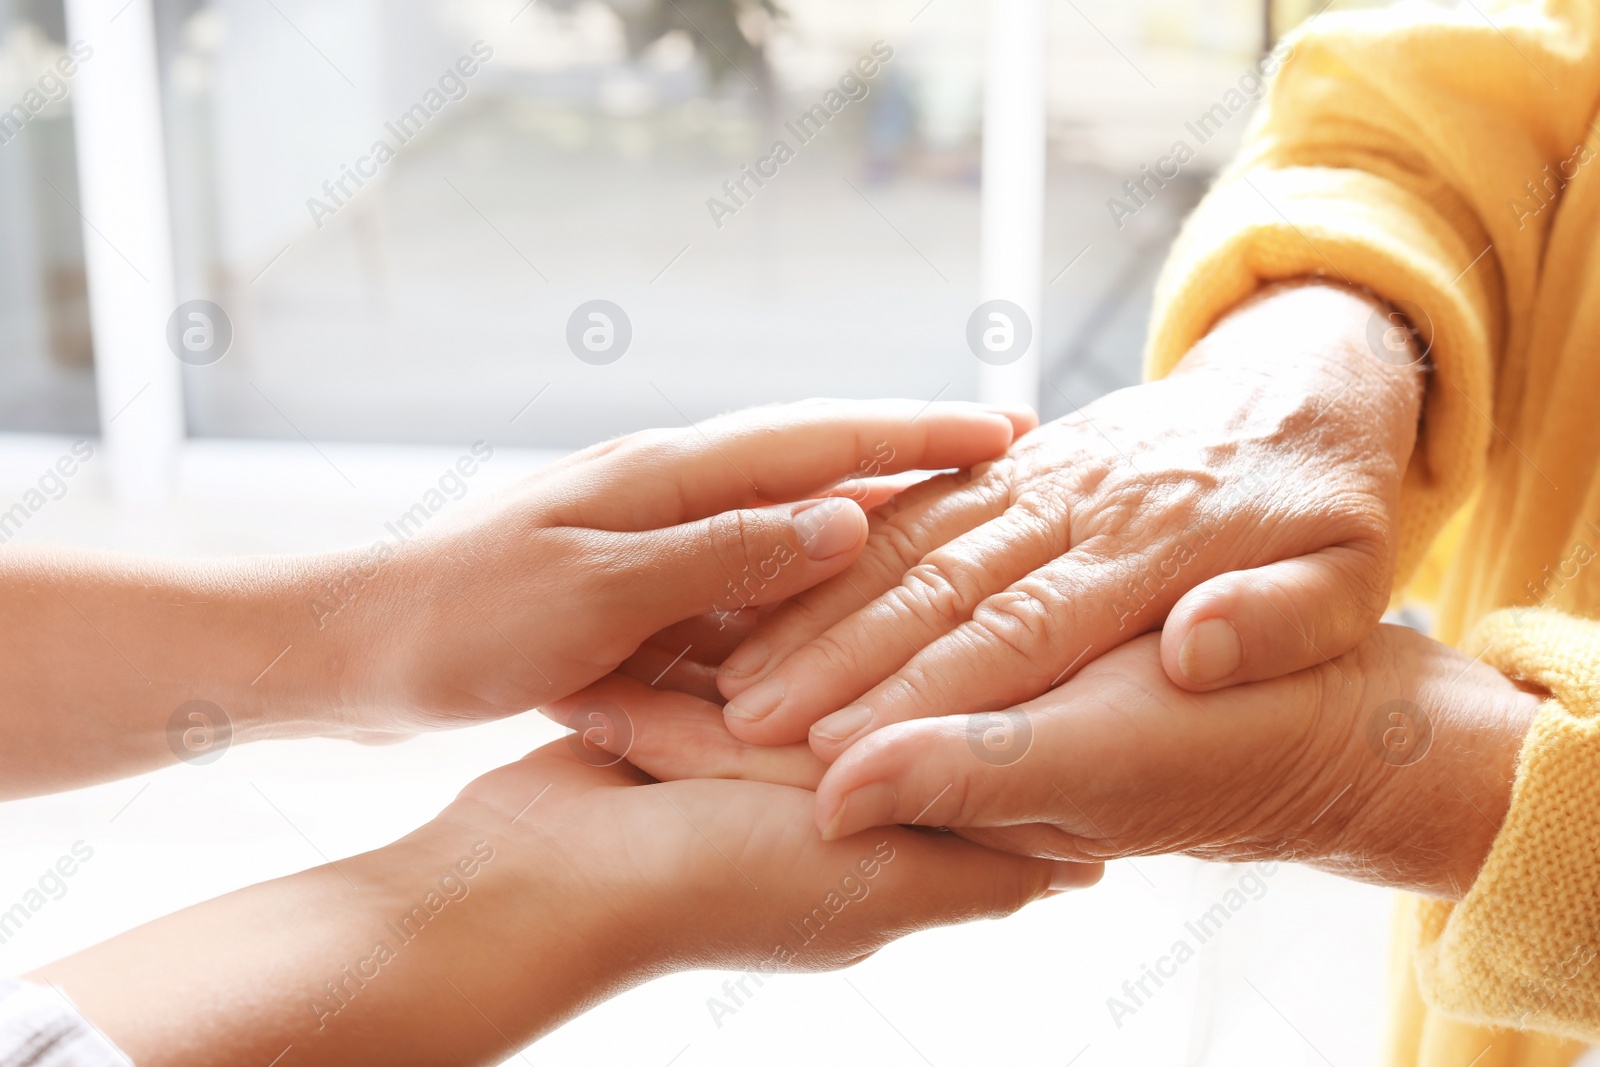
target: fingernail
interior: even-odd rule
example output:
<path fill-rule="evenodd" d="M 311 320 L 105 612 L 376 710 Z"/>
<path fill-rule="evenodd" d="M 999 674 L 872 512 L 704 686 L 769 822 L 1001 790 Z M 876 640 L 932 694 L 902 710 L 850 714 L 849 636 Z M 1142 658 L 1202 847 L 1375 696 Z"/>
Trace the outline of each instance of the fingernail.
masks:
<path fill-rule="evenodd" d="M 861 535 L 862 523 L 858 506 L 842 498 L 831 498 L 807 507 L 791 516 L 793 527 L 805 556 L 814 561 L 823 561 L 839 555 L 853 547 Z"/>
<path fill-rule="evenodd" d="M 1239 668 L 1242 658 L 1242 647 L 1237 633 L 1231 622 L 1221 618 L 1211 618 L 1203 621 L 1191 628 L 1179 650 L 1179 669 L 1187 680 L 1195 684 L 1209 684 L 1230 676 Z"/>
<path fill-rule="evenodd" d="M 732 679 L 742 679 L 755 674 L 765 665 L 770 656 L 770 646 L 766 638 L 757 636 L 748 640 L 723 662 L 719 672 L 720 676 Z"/>
<path fill-rule="evenodd" d="M 887 824 L 893 820 L 897 804 L 897 795 L 894 787 L 886 783 L 872 783 L 846 794 L 835 814 L 822 831 L 823 840 L 836 840 L 875 826 Z"/>
<path fill-rule="evenodd" d="M 1051 896 L 1072 890 L 1092 886 L 1098 882 L 1104 870 L 1099 864 L 1090 864 L 1065 861 L 1053 861 L 1049 889 L 1046 895 Z"/>
<path fill-rule="evenodd" d="M 1022 405 L 983 404 L 984 409 L 991 413 L 1003 416 L 1009 419 L 1015 417 L 1026 419 L 1038 418 L 1032 406 Z"/>
<path fill-rule="evenodd" d="M 757 721 L 765 718 L 781 703 L 786 688 L 782 678 L 769 678 L 755 685 L 728 703 L 723 709 L 725 716 L 750 721 Z"/>
<path fill-rule="evenodd" d="M 871 708 L 863 704 L 849 706 L 827 716 L 813 725 L 810 731 L 812 735 L 834 742 L 842 742 L 852 737 L 870 723 L 872 716 Z"/>

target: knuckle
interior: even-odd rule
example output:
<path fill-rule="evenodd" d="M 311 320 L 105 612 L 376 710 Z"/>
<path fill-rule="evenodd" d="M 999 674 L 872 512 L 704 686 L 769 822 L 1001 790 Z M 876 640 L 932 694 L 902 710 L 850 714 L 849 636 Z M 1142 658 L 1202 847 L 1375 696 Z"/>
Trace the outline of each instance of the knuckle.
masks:
<path fill-rule="evenodd" d="M 1292 595 L 1280 585 L 1268 586 L 1265 596 L 1266 603 L 1271 610 L 1261 616 L 1262 621 L 1293 647 L 1298 648 L 1301 656 L 1322 655 L 1317 651 L 1328 639 L 1331 628 L 1322 614 L 1309 613 L 1302 597 Z M 1285 625 L 1281 628 L 1274 624 L 1281 621 Z"/>
<path fill-rule="evenodd" d="M 962 826 L 982 825 L 990 814 L 985 795 L 973 787 L 973 782 L 968 773 L 956 773 L 951 776 L 949 791 L 940 801 L 930 816 L 938 820 L 938 825 Z"/>
<path fill-rule="evenodd" d="M 962 569 L 929 562 L 916 565 L 906 572 L 901 584 L 889 594 L 899 608 L 913 616 L 951 628 L 966 620 L 976 599 L 975 581 Z"/>
<path fill-rule="evenodd" d="M 755 531 L 742 511 L 732 511 L 718 514 L 707 520 L 707 532 L 710 551 L 730 580 L 751 568 L 759 557 Z"/>
<path fill-rule="evenodd" d="M 886 716 L 899 721 L 924 719 L 942 716 L 951 711 L 953 695 L 950 688 L 939 676 L 931 664 L 946 651 L 944 644 L 936 644 L 918 654 L 902 667 L 890 684 L 882 702 L 890 708 Z M 878 714 L 884 714 L 880 707 Z"/>
<path fill-rule="evenodd" d="M 1020 535 L 1034 539 L 1042 544 L 1053 545 L 1063 531 L 1069 528 L 1072 514 L 1071 501 L 1066 494 L 1029 488 L 1019 493 L 1010 510 L 1010 518 Z"/>
<path fill-rule="evenodd" d="M 860 605 L 864 597 L 869 598 L 893 588 L 901 579 L 910 564 L 905 561 L 906 544 L 900 540 L 902 535 L 898 532 L 886 536 L 881 533 L 870 534 L 865 549 L 846 573 L 851 591 L 856 594 L 855 604 Z"/>
<path fill-rule="evenodd" d="M 883 523 L 869 540 L 873 542 L 869 547 L 873 557 L 900 574 L 920 561 L 925 552 L 919 532 L 910 523 L 898 515 Z"/>
<path fill-rule="evenodd" d="M 1061 621 L 1053 598 L 1042 593 L 1021 588 L 1013 588 L 987 598 L 973 614 L 972 623 L 989 643 L 1007 650 L 1024 659 L 1033 659 L 1053 648 L 1060 630 Z"/>
<path fill-rule="evenodd" d="M 993 918 L 1004 918 L 1018 911 L 1038 895 L 1038 876 L 1030 865 L 1019 863 L 1011 863 L 1002 868 L 998 876 L 998 882 L 990 900 L 990 913 Z"/>
<path fill-rule="evenodd" d="M 692 445 L 679 431 L 664 429 L 646 429 L 629 434 L 617 440 L 609 451 L 609 459 L 620 466 L 622 471 L 635 475 L 671 467 L 686 458 L 692 450 Z"/>
<path fill-rule="evenodd" d="M 1351 602 L 1357 613 L 1357 622 L 1369 627 L 1377 622 L 1387 608 L 1391 595 L 1392 579 L 1388 568 L 1380 566 L 1369 560 L 1364 560 L 1349 569 L 1346 580 Z"/>
<path fill-rule="evenodd" d="M 682 437 L 678 431 L 660 428 L 651 428 L 624 435 L 617 443 L 619 452 L 630 457 L 649 457 L 681 448 Z"/>

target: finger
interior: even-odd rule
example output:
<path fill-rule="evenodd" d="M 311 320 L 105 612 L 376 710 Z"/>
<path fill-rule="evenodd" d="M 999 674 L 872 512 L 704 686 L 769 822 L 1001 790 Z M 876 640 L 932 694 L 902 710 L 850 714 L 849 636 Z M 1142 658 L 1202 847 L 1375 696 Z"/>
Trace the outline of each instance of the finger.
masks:
<path fill-rule="evenodd" d="M 864 509 L 870 512 L 929 479 L 929 472 L 918 470 L 890 476 L 850 479 L 829 489 L 825 495 L 845 496 L 855 501 Z"/>
<path fill-rule="evenodd" d="M 720 705 L 725 702 L 716 686 L 716 675 L 721 662 L 756 625 L 758 611 L 753 609 L 700 615 L 665 628 L 650 637 L 615 669 L 619 672 L 655 687 L 689 693 Z"/>
<path fill-rule="evenodd" d="M 616 672 L 654 688 L 687 694 L 715 704 L 719 710 L 723 702 L 715 683 L 716 667 L 693 660 L 686 655 L 691 646 L 686 646 L 673 654 L 655 645 L 645 644 L 616 668 Z"/>
<path fill-rule="evenodd" d="M 954 650 L 923 650 L 970 621 L 982 603 L 1068 550 L 1066 522 L 1020 506 L 929 553 L 895 587 L 788 658 L 759 685 L 736 696 L 724 710 L 731 732 L 758 743 L 786 743 L 802 739 L 818 720 L 852 703 L 913 660 L 919 664 L 906 683 L 843 714 L 830 724 L 835 730 L 856 721 L 839 743 L 872 726 L 918 714 L 947 714 L 1009 704 L 1035 695 L 1044 687 L 998 686 L 1000 671 L 1040 672 L 1039 649 L 1013 647 L 1022 636 L 1009 629 L 991 634 L 982 624 Z M 961 647 L 989 637 L 1003 663 L 963 654 Z M 880 702 L 887 704 L 874 719 L 870 716 Z"/>
<path fill-rule="evenodd" d="M 826 495 L 842 496 L 853 500 L 865 510 L 870 511 L 885 504 L 901 493 L 928 477 L 927 472 L 918 471 L 892 477 L 848 480 L 827 490 Z"/>
<path fill-rule="evenodd" d="M 1379 554 L 1357 546 L 1335 546 L 1309 555 L 1215 577 L 1190 590 L 1170 612 L 1163 630 L 1161 649 L 1164 670 L 1174 684 L 1197 692 L 1250 681 L 1276 678 L 1328 660 L 1349 651 L 1376 628 L 1389 599 L 1389 576 Z"/>
<path fill-rule="evenodd" d="M 619 530 L 641 530 L 703 518 L 716 513 L 770 501 L 789 501 L 813 495 L 844 480 L 919 470 L 968 467 L 1002 454 L 1024 420 L 1018 415 L 966 403 L 927 403 L 907 400 L 861 401 L 827 400 L 745 410 L 680 430 L 647 431 L 624 438 L 586 463 L 561 469 L 550 482 L 554 495 L 567 488 L 572 502 L 554 514 L 560 524 Z"/>
<path fill-rule="evenodd" d="M 1087 665 L 1158 623 L 1167 605 L 1153 598 L 1150 611 L 1130 609 L 1126 600 L 1128 560 L 1105 557 L 1082 546 L 1055 559 L 978 606 L 971 620 L 925 647 L 891 677 L 849 705 L 815 722 L 809 736 L 814 751 L 829 761 L 859 738 L 888 724 L 928 716 L 974 713 L 1016 704 L 1062 685 Z"/>
<path fill-rule="evenodd" d="M 1004 711 L 893 723 L 855 743 L 833 763 L 817 790 L 816 821 L 825 838 L 857 833 L 868 827 L 895 823 L 963 828 L 1011 828 L 1046 822 L 1070 837 L 1082 858 L 1101 859 L 1156 852 L 1178 852 L 1227 842 L 1216 835 L 1249 831 L 1265 808 L 1283 805 L 1283 792 L 1306 796 L 1306 816 L 1321 805 L 1302 764 L 1309 734 L 1323 720 L 1321 694 L 1325 681 L 1315 672 L 1199 696 L 1169 685 L 1159 668 L 1159 637 L 1152 634 L 1134 640 L 1102 658 L 1061 689 Z M 1342 724 L 1333 724 L 1340 744 L 1351 743 Z"/>
<path fill-rule="evenodd" d="M 417 731 L 407 731 L 372 729 L 356 729 L 349 734 L 348 738 L 356 743 L 371 746 L 382 746 L 401 743 L 417 736 Z"/>
<path fill-rule="evenodd" d="M 675 527 L 635 533 L 582 531 L 582 558 L 598 587 L 592 592 L 633 627 L 649 633 L 704 613 L 734 613 L 753 606 L 779 601 L 840 572 L 853 561 L 867 539 L 867 517 L 855 503 L 838 497 L 719 514 Z"/>
<path fill-rule="evenodd" d="M 653 690 L 634 680 L 611 675 L 573 695 L 540 709 L 547 717 L 564 725 L 586 726 L 597 722 L 602 727 L 576 735 L 587 748 L 627 761 L 657 779 L 667 781 L 694 778 L 720 778 L 762 781 L 814 790 L 825 766 L 803 745 L 776 747 L 749 745 L 730 736 L 723 725 L 719 707 L 685 694 Z M 592 763 L 603 766 L 607 759 L 590 759 Z"/>
<path fill-rule="evenodd" d="M 1089 857 L 1076 837 L 1048 824 L 1032 823 L 1018 826 L 957 828 L 952 831 L 964 839 L 996 851 L 1058 861 L 1064 865 L 1063 876 L 1076 875 L 1077 880 L 1071 887 L 1077 888 L 1095 885 L 1103 874 L 1103 864 L 1096 858 Z"/>
<path fill-rule="evenodd" d="M 647 643 L 674 654 L 687 648 L 686 658 L 705 664 L 718 665 L 754 631 L 761 615 L 755 608 L 730 612 L 709 612 L 666 627 L 648 639 Z"/>
<path fill-rule="evenodd" d="M 1069 753 L 1058 765 L 1043 752 L 1046 714 L 1024 707 L 992 719 L 964 716 L 929 718 L 891 725 L 861 740 L 832 765 L 818 786 L 816 818 L 824 839 L 834 839 L 880 825 L 941 826 L 953 828 L 1005 828 L 1045 822 L 1062 825 L 1061 803 L 1050 783 L 1058 774 L 1070 781 L 1080 761 Z M 997 731 L 998 741 L 985 737 L 988 731 Z"/>
<path fill-rule="evenodd" d="M 1103 863 L 1052 862 L 983 846 L 955 835 L 934 835 L 880 827 L 840 843 L 855 845 L 858 868 L 863 876 L 873 866 L 859 867 L 860 858 L 870 857 L 884 862 L 878 870 L 891 876 L 899 864 L 898 879 L 883 881 L 880 886 L 891 894 L 903 919 L 914 928 L 968 921 L 976 917 L 1002 917 L 1039 898 L 1094 885 L 1103 874 Z"/>
<path fill-rule="evenodd" d="M 823 888 L 835 900 L 824 908 L 815 906 L 816 890 L 810 890 L 797 910 L 791 910 L 781 937 L 803 939 L 806 946 L 790 963 L 805 970 L 859 961 L 885 942 L 914 930 L 1009 915 L 1034 900 L 1086 884 L 1085 865 L 1055 863 L 992 850 L 950 835 L 927 834 L 890 827 L 820 845 L 824 869 L 837 871 Z M 879 897 L 879 903 L 866 908 L 840 907 L 841 887 L 853 901 Z M 828 953 L 843 948 L 849 959 L 830 959 Z M 835 920 L 828 909 L 839 909 Z M 886 927 L 885 914 L 893 917 Z"/>
<path fill-rule="evenodd" d="M 1004 512 L 1006 501 L 1003 486 L 980 479 L 968 482 L 958 476 L 946 476 L 913 488 L 881 512 L 871 527 L 866 548 L 848 570 L 776 609 L 724 664 L 718 680 L 722 693 L 732 699 L 761 681 L 794 652 L 901 582 L 906 572 L 931 551 Z"/>
<path fill-rule="evenodd" d="M 496 768 L 472 781 L 458 795 L 458 799 L 484 804 L 503 813 L 509 823 L 515 823 L 528 808 L 553 788 L 558 788 L 557 799 L 581 795 L 597 788 L 635 786 L 649 782 L 646 774 L 625 761 L 603 764 L 575 759 L 572 746 L 565 741 L 555 741 L 540 747 L 515 762 Z"/>

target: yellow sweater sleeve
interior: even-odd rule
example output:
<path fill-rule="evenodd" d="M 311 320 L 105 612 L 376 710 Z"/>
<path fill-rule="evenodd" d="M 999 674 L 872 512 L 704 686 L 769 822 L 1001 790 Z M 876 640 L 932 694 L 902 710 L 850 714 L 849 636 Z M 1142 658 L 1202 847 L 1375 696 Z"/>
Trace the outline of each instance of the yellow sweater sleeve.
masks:
<path fill-rule="evenodd" d="M 1567 161 L 1586 138 L 1600 144 L 1589 125 L 1600 89 L 1600 0 L 1559 0 L 1502 7 L 1478 0 L 1451 11 L 1410 3 L 1379 11 L 1321 14 L 1287 40 L 1291 47 L 1237 158 L 1186 223 L 1158 283 L 1146 358 L 1147 376 L 1164 376 L 1222 315 L 1267 282 L 1318 275 L 1370 289 L 1409 312 L 1438 370 L 1428 383 L 1420 442 L 1405 475 L 1398 542 L 1397 585 L 1403 587 L 1441 527 L 1482 476 L 1497 406 L 1510 410 L 1520 392 L 1517 373 L 1553 210 L 1538 210 L 1528 182 L 1555 184 L 1543 169 Z"/>
<path fill-rule="evenodd" d="M 1541 709 L 1521 751 L 1509 811 L 1482 870 L 1459 905 L 1428 899 L 1414 910 L 1417 980 L 1424 997 L 1451 1014 L 1481 1024 L 1547 1032 L 1600 1043 L 1600 623 L 1575 618 L 1550 609 L 1507 609 L 1484 617 L 1468 640 L 1486 649 L 1485 660 L 1510 676 L 1534 682 L 1554 695 Z"/>

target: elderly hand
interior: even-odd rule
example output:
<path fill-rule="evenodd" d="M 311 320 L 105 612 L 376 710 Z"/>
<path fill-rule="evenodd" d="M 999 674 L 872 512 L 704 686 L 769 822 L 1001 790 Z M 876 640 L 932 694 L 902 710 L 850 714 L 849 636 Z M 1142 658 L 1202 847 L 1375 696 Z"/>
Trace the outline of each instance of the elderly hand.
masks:
<path fill-rule="evenodd" d="M 1414 441 L 1422 384 L 1412 353 L 1373 355 L 1367 344 L 1377 305 L 1345 290 L 1315 284 L 1271 294 L 1224 320 L 1167 379 L 1114 393 L 1021 439 L 1002 460 L 915 487 L 880 511 L 861 556 L 847 571 L 777 609 L 720 669 L 729 729 L 744 740 L 777 745 L 806 738 L 827 759 L 877 728 L 912 718 L 1002 707 L 1036 696 L 1132 637 L 1164 626 L 1160 657 L 1171 682 L 1196 691 L 1281 675 L 1339 655 L 1371 632 L 1386 604 L 1394 565 L 1393 524 L 1402 475 Z"/>
<path fill-rule="evenodd" d="M 818 787 L 817 821 L 827 839 L 897 822 L 990 830 L 975 838 L 996 847 L 1012 846 L 1066 860 L 1177 852 L 1224 859 L 1295 859 L 1362 880 L 1456 899 L 1472 883 L 1508 809 L 1518 750 L 1541 701 L 1495 670 L 1405 627 L 1383 626 L 1353 650 L 1333 660 L 1285 677 L 1196 695 L 1172 684 L 1161 667 L 1159 637 L 1143 636 L 1095 661 L 1067 685 L 1008 711 L 924 719 L 887 726 L 852 746 L 831 766 Z M 1050 848 L 1030 829 L 1024 838 L 1013 828 L 1045 822 L 1057 832 Z"/>

